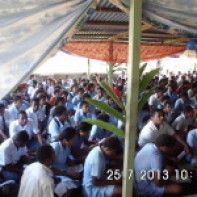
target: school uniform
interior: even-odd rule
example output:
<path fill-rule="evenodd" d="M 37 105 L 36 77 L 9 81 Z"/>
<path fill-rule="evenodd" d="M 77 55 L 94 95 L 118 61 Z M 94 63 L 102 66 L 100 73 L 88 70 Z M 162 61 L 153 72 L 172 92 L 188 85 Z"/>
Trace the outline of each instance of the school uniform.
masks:
<path fill-rule="evenodd" d="M 87 119 L 92 119 L 94 117 L 92 113 L 88 112 L 89 113 L 84 113 L 82 109 L 78 109 L 80 110 L 76 111 L 74 118 L 75 123 L 79 123 L 84 120 Z"/>
<path fill-rule="evenodd" d="M 102 186 L 96 186 L 93 184 L 92 177 L 95 177 L 99 179 L 104 180 L 107 178 L 106 169 L 107 161 L 105 156 L 103 152 L 100 147 L 101 146 L 97 146 L 89 153 L 85 161 L 84 167 L 83 184 L 83 188 L 84 196 L 87 197 L 111 197 L 113 193 L 113 191 L 115 187 L 114 185 Z"/>
<path fill-rule="evenodd" d="M 50 136 L 50 142 L 54 142 L 59 136 L 63 131 L 65 129 L 71 126 L 70 122 L 67 121 L 63 123 L 57 118 L 59 117 L 55 117 L 50 121 L 48 129 L 48 133 Z"/>
<path fill-rule="evenodd" d="M 191 100 L 189 100 L 186 102 L 181 98 L 180 98 L 176 100 L 174 107 L 174 111 L 178 114 L 182 113 L 183 112 L 185 107 L 190 106 L 192 106 L 192 104 Z"/>
<path fill-rule="evenodd" d="M 18 114 L 22 109 L 22 108 L 21 106 L 18 110 L 16 107 L 14 103 L 9 107 L 8 111 L 9 110 L 11 121 L 13 121 L 17 119 L 18 118 Z"/>
<path fill-rule="evenodd" d="M 156 127 L 154 123 L 153 123 L 151 119 L 143 128 L 140 133 L 139 136 L 139 138 L 138 143 L 140 147 L 141 145 L 141 147 L 148 143 L 155 143 L 155 142 L 157 138 L 158 137 L 163 134 L 174 135 L 175 133 L 173 129 L 165 122 L 162 123 L 159 128 Z"/>
<path fill-rule="evenodd" d="M 112 133 L 95 125 L 93 125 L 93 126 L 90 133 L 89 137 L 89 141 L 90 141 L 94 140 L 99 141 L 105 138 L 110 136 Z"/>
<path fill-rule="evenodd" d="M 74 107 L 75 111 L 78 105 L 81 101 L 81 98 L 77 95 L 72 98 L 72 103 Z"/>
<path fill-rule="evenodd" d="M 156 108 L 160 103 L 160 101 L 156 93 L 152 95 L 149 99 L 148 103 L 151 107 L 152 106 Z"/>
<path fill-rule="evenodd" d="M 38 112 L 39 114 L 38 110 L 36 113 L 31 107 L 26 110 L 26 111 L 28 118 L 32 121 L 34 125 L 38 128 Z"/>
<path fill-rule="evenodd" d="M 3 142 L 0 146 L 0 166 L 5 167 L 6 165 L 13 164 L 17 164 L 17 163 L 20 159 L 22 156 L 26 155 L 27 151 L 27 148 L 25 147 L 19 147 L 21 148 L 16 147 L 14 143 L 12 138 L 9 138 Z M 8 171 L 3 169 L 2 173 L 3 177 L 7 180 L 17 180 L 19 179 L 21 175 L 18 173 Z"/>
<path fill-rule="evenodd" d="M 190 126 L 192 126 L 193 122 L 193 118 L 185 118 L 185 116 L 183 112 L 181 115 L 176 118 L 172 124 L 172 126 L 175 130 L 185 132 L 187 132 Z"/>
<path fill-rule="evenodd" d="M 38 129 L 37 125 L 36 125 L 30 120 L 28 120 L 27 124 L 23 126 L 19 124 L 18 120 L 14 121 L 10 124 L 9 134 L 11 138 L 12 137 L 16 134 L 24 130 L 26 131 L 29 136 L 29 141 L 27 145 L 28 149 L 32 151 L 36 151 L 40 145 L 38 141 L 35 140 L 33 136 L 38 134 L 39 133 L 39 129 Z"/>
<path fill-rule="evenodd" d="M 186 140 L 188 145 L 192 148 L 193 155 L 196 156 L 197 156 L 197 142 L 196 144 L 197 140 L 197 129 L 193 129 L 195 130 L 191 130 L 188 134 L 187 136 L 187 140 Z M 188 155 L 189 157 L 189 161 L 193 164 L 197 164 L 197 158 L 192 158 L 192 155 Z"/>
<path fill-rule="evenodd" d="M 30 99 L 33 99 L 37 90 L 39 89 L 37 88 L 33 88 L 35 87 L 30 86 L 28 90 L 28 92 L 27 92 L 30 97 Z"/>
<path fill-rule="evenodd" d="M 51 177 L 52 171 L 46 166 L 38 162 L 34 162 L 36 163 L 31 164 L 25 169 L 23 174 L 22 177 L 19 192 L 18 197 L 54 197 L 54 182 L 52 178 Z"/>
<path fill-rule="evenodd" d="M 61 171 L 66 171 L 68 167 L 68 165 L 66 163 L 69 156 L 70 155 L 71 155 L 70 147 L 68 146 L 64 147 L 60 141 L 56 142 L 54 142 L 50 144 L 53 148 L 55 152 L 55 161 L 53 165 L 53 168 L 57 169 Z"/>
<path fill-rule="evenodd" d="M 157 186 L 153 179 L 151 180 L 145 177 L 145 181 L 143 175 L 143 171 L 162 171 L 163 169 L 162 160 L 163 162 L 163 157 L 159 149 L 160 148 L 157 148 L 155 144 L 151 143 L 149 143 L 145 145 L 137 154 L 134 161 L 134 169 L 137 186 L 140 196 L 145 197 L 162 197 L 164 192 L 164 187 Z"/>

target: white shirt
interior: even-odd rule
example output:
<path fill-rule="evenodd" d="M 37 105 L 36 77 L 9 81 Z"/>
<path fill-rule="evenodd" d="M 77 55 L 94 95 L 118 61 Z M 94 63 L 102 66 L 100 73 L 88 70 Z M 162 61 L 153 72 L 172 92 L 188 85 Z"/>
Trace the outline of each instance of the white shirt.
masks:
<path fill-rule="evenodd" d="M 23 175 L 22 176 L 19 192 L 18 197 L 54 197 L 54 182 L 50 175 L 52 174 L 51 170 L 49 168 L 42 164 L 38 162 L 35 162 L 27 167 L 24 171 Z"/>
<path fill-rule="evenodd" d="M 29 137 L 29 139 L 32 139 L 33 135 L 34 134 L 38 134 L 39 132 L 39 131 L 35 124 L 30 120 L 28 120 L 27 124 L 23 126 L 19 124 L 18 120 L 15 121 L 14 121 L 10 124 L 9 133 L 10 137 L 13 137 L 16 133 L 20 133 L 19 132 L 24 130 L 28 133 Z"/>
<path fill-rule="evenodd" d="M 17 148 L 14 143 L 12 139 L 13 138 L 10 138 L 6 140 L 0 145 L 0 165 L 3 166 L 10 164 L 15 164 L 20 160 L 21 156 L 26 155 L 27 151 L 27 149 L 28 148 L 24 147 Z"/>
<path fill-rule="evenodd" d="M 176 118 L 172 124 L 172 126 L 175 130 L 180 131 L 182 131 L 187 132 L 189 128 L 189 126 L 192 126 L 193 122 L 194 119 L 192 118 L 188 118 L 186 119 L 184 114 L 182 113 L 181 115 Z"/>
<path fill-rule="evenodd" d="M 30 86 L 28 90 L 28 93 L 30 97 L 30 99 L 33 99 L 34 96 L 36 91 L 37 91 L 37 88 L 35 88 L 31 86 Z"/>
<path fill-rule="evenodd" d="M 157 107 L 157 106 L 159 103 L 160 102 L 158 97 L 157 94 L 153 94 L 149 99 L 148 104 L 153 106 L 156 107 Z"/>
<path fill-rule="evenodd" d="M 154 123 L 150 120 L 144 127 L 140 133 L 138 142 L 139 146 L 143 146 L 148 143 L 155 143 L 157 137 L 158 137 L 163 134 L 173 135 L 175 133 L 173 129 L 165 122 L 164 121 L 162 125 L 160 125 L 159 129 L 156 127 Z"/>

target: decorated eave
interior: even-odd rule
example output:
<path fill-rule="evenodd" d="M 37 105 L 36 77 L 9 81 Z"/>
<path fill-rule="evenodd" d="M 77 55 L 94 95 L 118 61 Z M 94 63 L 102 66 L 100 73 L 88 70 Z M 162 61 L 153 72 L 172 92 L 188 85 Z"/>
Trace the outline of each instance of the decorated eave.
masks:
<path fill-rule="evenodd" d="M 63 47 L 63 51 L 68 51 L 72 53 L 90 58 L 106 61 L 113 62 L 118 62 L 120 63 L 127 62 L 128 52 L 128 47 L 129 9 L 125 4 L 126 0 L 119 1 L 115 0 L 100 0 L 97 4 L 96 8 L 89 11 L 88 18 L 79 25 L 79 29 L 72 36 L 67 44 Z M 142 46 L 141 51 L 141 60 L 145 60 L 158 59 L 168 56 L 176 54 L 182 52 L 186 49 L 186 44 L 195 34 L 193 33 L 189 34 L 184 31 L 180 31 L 176 29 L 172 29 L 170 26 L 153 21 L 150 12 L 151 8 L 150 7 L 151 1 L 147 0 L 148 6 L 144 3 L 144 10 L 141 25 L 141 34 L 142 32 L 141 42 Z M 149 19 L 149 14 L 151 17 Z"/>

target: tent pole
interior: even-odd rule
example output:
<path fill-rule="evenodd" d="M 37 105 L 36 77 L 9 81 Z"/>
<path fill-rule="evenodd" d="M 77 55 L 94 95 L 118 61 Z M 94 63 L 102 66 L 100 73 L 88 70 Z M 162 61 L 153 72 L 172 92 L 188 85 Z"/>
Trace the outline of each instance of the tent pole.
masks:
<path fill-rule="evenodd" d="M 108 76 L 108 80 L 111 87 L 113 84 L 113 69 L 114 63 L 108 62 L 109 67 Z"/>
<path fill-rule="evenodd" d="M 128 79 L 127 104 L 126 109 L 128 109 L 126 112 L 126 123 L 125 142 L 124 159 L 123 182 L 123 192 L 122 197 L 133 197 L 133 178 L 134 178 L 132 173 L 134 168 L 134 163 L 135 145 L 136 141 L 137 119 L 138 102 L 139 82 L 139 74 L 140 52 L 141 29 L 142 6 L 142 0 L 130 0 L 130 12 L 129 17 L 130 21 L 129 28 L 129 51 L 128 75 Z"/>
<path fill-rule="evenodd" d="M 87 72 L 88 76 L 89 80 L 90 78 L 90 66 L 91 68 L 90 63 L 90 59 L 88 57 L 88 74 Z"/>

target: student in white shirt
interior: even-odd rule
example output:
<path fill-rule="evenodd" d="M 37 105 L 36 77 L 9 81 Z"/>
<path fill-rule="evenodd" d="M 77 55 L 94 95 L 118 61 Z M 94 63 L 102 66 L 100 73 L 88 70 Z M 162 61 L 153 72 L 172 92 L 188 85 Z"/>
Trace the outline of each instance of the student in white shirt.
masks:
<path fill-rule="evenodd" d="M 6 122 L 5 111 L 5 107 L 4 105 L 0 103 L 0 143 L 4 141 L 6 138 L 7 140 L 8 134 L 9 136 L 8 129 Z"/>
<path fill-rule="evenodd" d="M 180 196 L 183 190 L 181 186 L 172 182 L 166 186 L 164 180 L 169 180 L 170 174 L 165 168 L 164 164 L 165 159 L 165 155 L 169 155 L 172 151 L 173 148 L 175 144 L 175 139 L 169 135 L 165 134 L 161 134 L 156 140 L 154 145 L 154 143 L 148 143 L 136 154 L 134 163 L 135 175 L 138 191 L 141 197 L 162 197 L 169 194 L 173 196 L 173 195 Z M 152 174 L 154 178 L 148 178 L 148 174 Z"/>
<path fill-rule="evenodd" d="M 103 143 L 100 145 L 95 147 L 88 155 L 85 161 L 84 167 L 83 186 L 84 196 L 87 197 L 114 197 L 112 196 L 121 197 L 122 195 L 122 190 L 121 184 L 122 182 L 121 175 L 120 173 L 117 181 L 117 179 L 115 180 L 112 176 L 112 179 L 109 178 L 109 174 L 106 173 L 107 167 L 107 158 L 109 159 L 115 156 L 120 149 L 121 149 L 121 145 L 119 140 L 115 137 L 110 137 L 105 139 Z"/>
<path fill-rule="evenodd" d="M 72 126 L 71 125 L 67 120 L 67 112 L 65 107 L 63 106 L 57 106 L 55 109 L 55 116 L 50 122 L 48 129 L 49 138 L 50 142 L 53 142 L 58 140 L 60 135 L 63 131 L 65 129 L 68 127 Z"/>
<path fill-rule="evenodd" d="M 44 118 L 44 114 L 42 110 L 39 109 L 39 100 L 38 98 L 34 98 L 31 102 L 31 107 L 26 110 L 27 115 L 30 120 L 32 121 L 35 126 L 35 127 L 40 128 L 39 125 L 39 121 Z"/>
<path fill-rule="evenodd" d="M 192 126 L 194 120 L 193 117 L 193 108 L 190 106 L 186 106 L 184 110 L 184 113 L 183 113 L 176 118 L 172 124 L 172 127 L 178 132 L 180 132 L 184 134 L 185 132 L 185 135 Z"/>
<path fill-rule="evenodd" d="M 3 167 L 2 174 L 5 180 L 14 180 L 18 181 L 20 178 L 22 174 L 23 165 L 24 157 L 27 153 L 27 150 L 26 145 L 29 139 L 28 134 L 27 135 L 26 131 L 20 131 L 22 132 L 16 134 L 11 138 L 9 138 L 3 142 L 0 146 L 0 166 Z"/>
<path fill-rule="evenodd" d="M 142 130 L 139 135 L 138 143 L 140 147 L 141 147 L 148 143 L 155 143 L 157 137 L 158 137 L 163 134 L 167 134 L 173 136 L 178 142 L 182 144 L 186 152 L 189 152 L 189 148 L 188 146 L 175 132 L 164 120 L 164 115 L 163 110 L 159 109 L 156 109 L 152 111 L 151 116 L 151 120 L 146 124 Z"/>
<path fill-rule="evenodd" d="M 22 97 L 17 95 L 16 97 L 15 95 L 13 99 L 14 101 L 10 107 L 9 106 L 9 111 L 11 119 L 11 121 L 13 121 L 17 119 L 18 118 L 18 114 L 22 109 L 22 104 L 23 100 L 22 102 Z"/>
<path fill-rule="evenodd" d="M 18 120 L 14 121 L 10 124 L 10 128 L 9 131 L 10 137 L 14 136 L 17 133 L 22 132 L 20 131 L 24 130 L 28 133 L 29 137 L 29 141 L 27 146 L 29 150 L 34 151 L 36 151 L 40 144 L 41 145 L 43 142 L 43 140 L 38 128 L 30 119 L 29 121 L 27 115 L 25 111 L 20 111 L 19 115 L 18 116 Z"/>
<path fill-rule="evenodd" d="M 37 90 L 37 81 L 35 80 L 32 81 L 32 87 L 31 85 L 28 89 L 28 92 L 27 92 L 30 97 L 30 99 L 33 99 Z"/>
<path fill-rule="evenodd" d="M 164 94 L 163 88 L 159 87 L 156 89 L 156 93 L 152 95 L 149 99 L 148 104 L 151 110 L 152 109 L 157 108 L 157 107 L 160 103 L 160 100 L 161 98 Z"/>
<path fill-rule="evenodd" d="M 54 182 L 52 178 L 52 171 L 50 170 L 50 166 L 52 165 L 54 161 L 55 155 L 54 151 L 52 147 L 48 145 L 46 145 L 40 147 L 37 152 L 37 156 L 38 162 L 36 162 L 28 166 L 24 171 L 21 181 L 18 197 L 54 197 Z"/>

